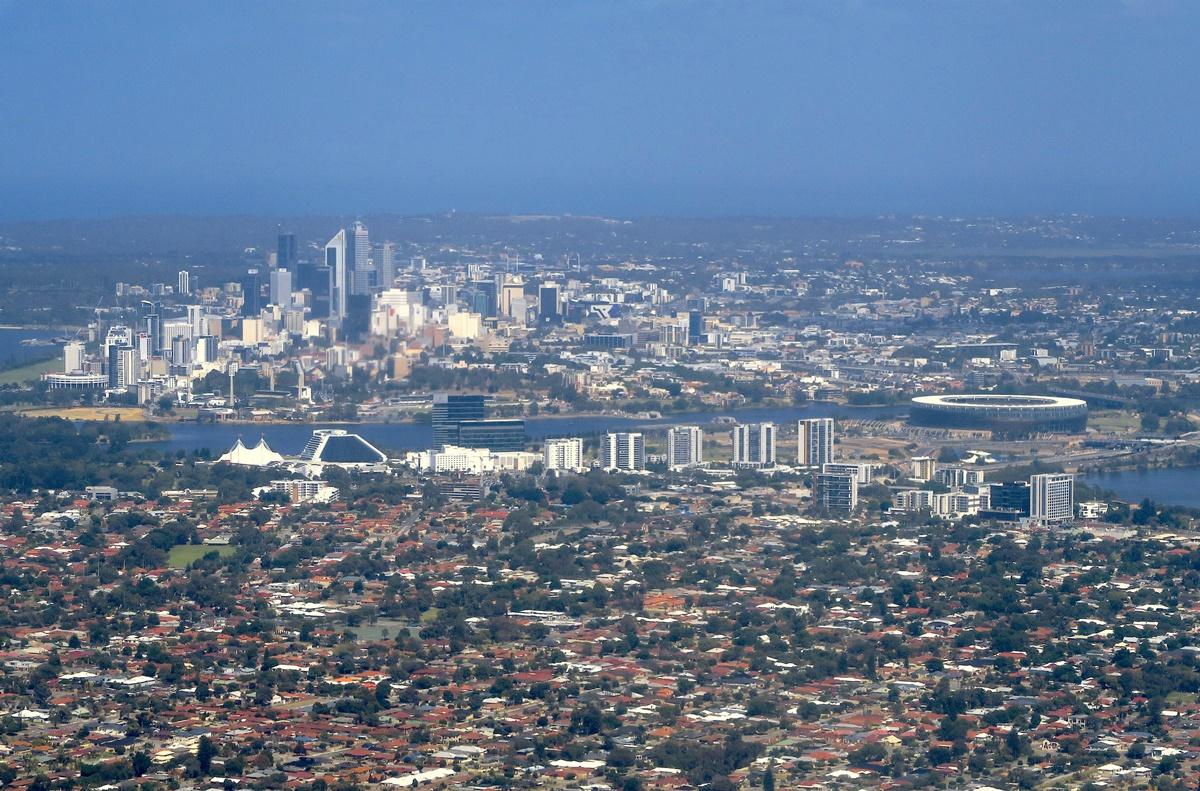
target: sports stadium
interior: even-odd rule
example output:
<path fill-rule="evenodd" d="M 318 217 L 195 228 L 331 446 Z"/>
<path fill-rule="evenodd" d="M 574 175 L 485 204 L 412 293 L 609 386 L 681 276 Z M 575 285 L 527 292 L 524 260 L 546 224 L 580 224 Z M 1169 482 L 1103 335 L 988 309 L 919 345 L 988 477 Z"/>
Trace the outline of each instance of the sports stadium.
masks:
<path fill-rule="evenodd" d="M 1088 411 L 1087 402 L 1079 399 L 1049 396 L 982 394 L 943 394 L 912 398 L 909 422 L 916 426 L 959 429 L 990 430 L 996 438 L 1019 438 L 1046 433 L 1077 433 L 1085 431 Z"/>

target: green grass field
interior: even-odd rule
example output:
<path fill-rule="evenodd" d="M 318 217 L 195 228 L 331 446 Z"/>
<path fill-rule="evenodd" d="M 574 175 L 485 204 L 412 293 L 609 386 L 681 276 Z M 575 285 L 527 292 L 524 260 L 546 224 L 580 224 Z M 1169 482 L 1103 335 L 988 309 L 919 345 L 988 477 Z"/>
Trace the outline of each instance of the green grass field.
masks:
<path fill-rule="evenodd" d="M 56 357 L 5 370 L 0 372 L 0 385 L 13 384 L 20 384 L 37 379 L 44 373 L 52 371 L 62 371 L 62 361 L 61 357 Z"/>
<path fill-rule="evenodd" d="M 1134 412 L 1126 410 L 1096 410 L 1089 414 L 1088 423 L 1089 427 L 1105 433 L 1122 434 L 1136 432 L 1140 425 L 1139 416 Z"/>
<path fill-rule="evenodd" d="M 228 546 L 190 545 L 179 545 L 172 547 L 168 555 L 168 567 L 180 569 L 185 568 L 190 564 L 212 552 L 216 552 L 223 557 L 228 556 L 234 553 L 236 547 Z"/>

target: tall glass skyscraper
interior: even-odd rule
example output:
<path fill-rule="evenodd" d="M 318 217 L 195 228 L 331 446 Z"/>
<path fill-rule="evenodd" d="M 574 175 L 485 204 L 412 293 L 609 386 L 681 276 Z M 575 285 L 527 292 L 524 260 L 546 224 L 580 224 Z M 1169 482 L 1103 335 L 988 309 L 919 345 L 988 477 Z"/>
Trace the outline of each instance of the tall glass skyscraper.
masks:
<path fill-rule="evenodd" d="M 296 238 L 295 234 L 289 233 L 285 233 L 277 235 L 276 267 L 293 271 L 298 260 L 297 253 Z"/>
<path fill-rule="evenodd" d="M 372 267 L 371 260 L 371 251 L 367 227 L 360 221 L 355 223 L 351 232 L 347 237 L 347 259 L 351 272 L 350 276 L 351 294 L 358 295 L 368 294 L 370 291 Z"/>
<path fill-rule="evenodd" d="M 344 320 L 347 312 L 348 280 L 346 230 L 342 229 L 325 245 L 325 262 L 330 274 L 330 316 L 339 322 Z"/>

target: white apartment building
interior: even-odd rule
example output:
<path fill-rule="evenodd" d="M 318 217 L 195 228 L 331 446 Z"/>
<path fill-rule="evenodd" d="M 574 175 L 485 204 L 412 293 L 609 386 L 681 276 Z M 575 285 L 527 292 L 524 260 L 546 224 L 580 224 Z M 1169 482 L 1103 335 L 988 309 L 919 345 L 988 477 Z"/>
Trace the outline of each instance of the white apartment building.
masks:
<path fill-rule="evenodd" d="M 702 429 L 697 426 L 677 426 L 669 429 L 667 435 L 667 464 L 670 469 L 675 470 L 703 464 L 703 448 L 704 434 Z"/>
<path fill-rule="evenodd" d="M 584 470 L 583 457 L 583 440 L 579 438 L 555 438 L 546 440 L 543 451 L 543 462 L 546 470 L 579 472 Z"/>

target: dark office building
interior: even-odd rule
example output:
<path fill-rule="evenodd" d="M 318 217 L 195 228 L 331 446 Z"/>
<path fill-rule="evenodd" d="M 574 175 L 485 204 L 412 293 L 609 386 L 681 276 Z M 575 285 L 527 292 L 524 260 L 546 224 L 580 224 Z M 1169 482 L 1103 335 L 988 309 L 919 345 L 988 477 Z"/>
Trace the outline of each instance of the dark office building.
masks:
<path fill-rule="evenodd" d="M 241 281 L 243 300 L 241 315 L 249 317 L 256 316 L 260 313 L 263 304 L 262 295 L 262 282 L 258 269 L 250 269 Z"/>
<path fill-rule="evenodd" d="M 457 446 L 459 435 L 459 424 L 464 421 L 480 421 L 486 418 L 485 396 L 478 395 L 435 394 L 433 401 L 432 423 L 433 427 L 433 446 L 438 447 L 448 444 Z"/>
<path fill-rule="evenodd" d="M 636 334 L 605 334 L 593 333 L 584 335 L 584 346 L 589 349 L 616 350 L 632 349 L 636 340 Z"/>
<path fill-rule="evenodd" d="M 998 484 L 991 484 L 990 491 L 989 508 L 978 515 L 984 518 L 990 518 L 1011 521 L 1017 521 L 1021 518 L 1030 516 L 1030 489 L 1028 483 L 1023 481 Z"/>
<path fill-rule="evenodd" d="M 330 314 L 330 298 L 332 283 L 332 271 L 326 266 L 319 266 L 315 263 L 305 262 L 296 265 L 296 277 L 295 286 L 296 290 L 307 290 L 311 296 L 311 318 L 327 318 Z"/>
<path fill-rule="evenodd" d="M 352 294 L 347 296 L 346 302 L 347 306 L 347 314 L 341 328 L 341 337 L 348 339 L 358 339 L 367 334 L 370 326 L 370 318 L 371 298 L 370 294 Z"/>
<path fill-rule="evenodd" d="M 539 287 L 538 318 L 540 322 L 550 324 L 558 324 L 562 322 L 561 301 L 561 293 L 557 284 L 547 284 Z"/>
<path fill-rule="evenodd" d="M 686 299 L 686 307 L 688 314 L 689 343 L 694 345 L 701 342 L 705 333 L 705 317 L 709 301 L 703 297 L 694 297 Z"/>
<path fill-rule="evenodd" d="M 277 238 L 277 247 L 276 264 L 278 268 L 284 268 L 294 272 L 298 260 L 297 255 L 296 234 L 286 233 L 284 234 L 279 234 Z"/>
<path fill-rule="evenodd" d="M 524 450 L 526 445 L 525 421 L 521 418 L 505 419 L 466 420 L 458 423 L 458 438 L 457 445 L 470 448 L 485 448 L 495 452 Z"/>
<path fill-rule="evenodd" d="M 497 288 L 494 280 L 478 280 L 472 282 L 473 295 L 471 303 L 473 312 L 479 313 L 486 318 L 495 318 L 497 314 Z"/>

